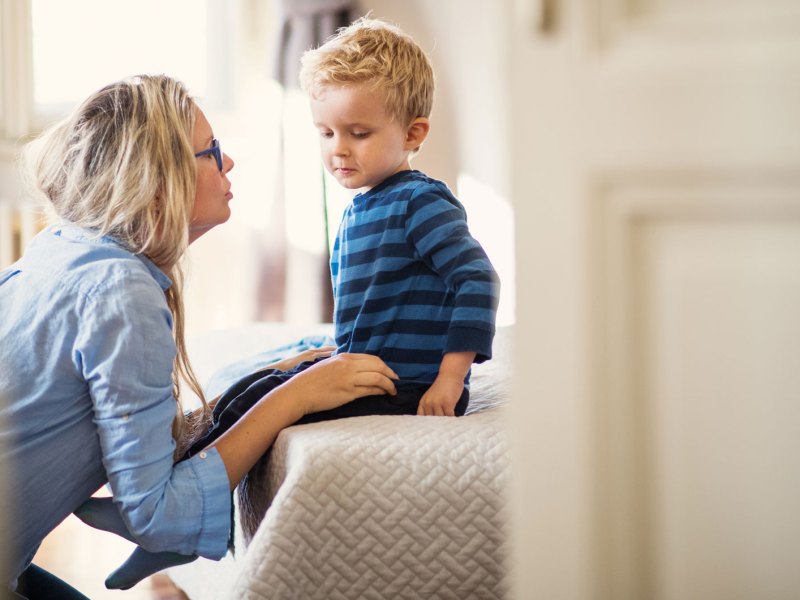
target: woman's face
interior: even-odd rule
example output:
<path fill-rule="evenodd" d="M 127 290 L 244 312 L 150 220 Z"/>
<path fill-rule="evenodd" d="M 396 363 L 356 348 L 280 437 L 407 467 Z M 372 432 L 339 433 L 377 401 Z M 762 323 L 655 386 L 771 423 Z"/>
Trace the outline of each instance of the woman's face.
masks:
<path fill-rule="evenodd" d="M 220 172 L 214 154 L 208 154 L 197 158 L 197 172 L 196 195 L 189 226 L 189 244 L 217 225 L 226 222 L 230 216 L 229 202 L 232 198 L 231 185 L 226 174 L 233 168 L 234 163 L 230 157 L 223 153 L 222 157 L 223 167 Z M 194 152 L 199 153 L 212 147 L 213 131 L 202 111 L 198 108 L 192 139 Z"/>

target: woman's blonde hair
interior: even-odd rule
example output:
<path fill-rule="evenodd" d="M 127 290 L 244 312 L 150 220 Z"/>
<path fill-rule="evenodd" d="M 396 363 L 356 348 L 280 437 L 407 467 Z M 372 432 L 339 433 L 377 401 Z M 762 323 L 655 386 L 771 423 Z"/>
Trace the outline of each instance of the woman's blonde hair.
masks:
<path fill-rule="evenodd" d="M 111 84 L 95 92 L 70 115 L 47 130 L 25 148 L 22 159 L 25 176 L 32 190 L 58 218 L 95 232 L 97 236 L 111 236 L 130 252 L 148 257 L 172 279 L 172 285 L 166 292 L 167 303 L 173 316 L 173 332 L 177 348 L 173 374 L 173 387 L 178 406 L 173 432 L 177 440 L 185 433 L 179 383 L 183 378 L 201 399 L 207 417 L 208 407 L 189 361 L 184 338 L 183 277 L 180 260 L 188 245 L 189 223 L 196 192 L 196 164 L 192 142 L 197 106 L 182 83 L 166 76 L 140 75 Z"/>
<path fill-rule="evenodd" d="M 434 89 L 434 76 L 431 64 L 426 55 L 414 40 L 397 27 L 377 19 L 362 17 L 337 33 L 318 48 L 306 51 L 301 60 L 300 81 L 302 89 L 315 98 L 328 85 L 367 84 L 384 95 L 387 109 L 392 117 L 405 126 L 418 117 L 429 117 L 432 109 Z"/>

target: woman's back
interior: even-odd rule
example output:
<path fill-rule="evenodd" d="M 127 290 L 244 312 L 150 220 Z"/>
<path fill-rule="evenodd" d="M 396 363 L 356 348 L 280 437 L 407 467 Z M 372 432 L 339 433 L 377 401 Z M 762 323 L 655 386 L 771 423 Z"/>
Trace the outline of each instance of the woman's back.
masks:
<path fill-rule="evenodd" d="M 114 414 L 103 415 L 103 406 L 119 408 L 118 397 L 126 396 L 125 406 L 136 409 L 136 386 L 161 387 L 164 400 L 172 397 L 171 367 L 174 356 L 170 316 L 161 286 L 170 281 L 153 266 L 123 249 L 108 238 L 90 239 L 91 233 L 69 225 L 39 233 L 22 259 L 0 274 L 0 304 L 3 316 L 0 326 L 0 388 L 5 397 L 1 408 L 4 423 L 15 436 L 4 430 L 4 462 L 11 467 L 12 502 L 17 508 L 12 524 L 13 545 L 22 552 L 14 554 L 13 574 L 24 566 L 26 554 L 33 554 L 39 541 L 106 481 L 100 442 L 113 444 Z M 122 367 L 114 358 L 124 353 L 147 363 L 151 381 L 126 382 Z M 143 372 L 130 363 L 130 372 Z"/>

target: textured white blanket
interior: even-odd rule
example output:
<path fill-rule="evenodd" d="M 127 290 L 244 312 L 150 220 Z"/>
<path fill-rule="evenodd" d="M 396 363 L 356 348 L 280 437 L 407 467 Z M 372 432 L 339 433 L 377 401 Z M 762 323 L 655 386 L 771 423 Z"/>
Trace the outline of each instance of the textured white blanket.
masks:
<path fill-rule="evenodd" d="M 510 330 L 500 330 L 495 346 L 495 359 L 474 369 L 469 413 L 461 418 L 398 416 L 361 417 L 290 427 L 280 434 L 270 456 L 264 492 L 273 502 L 248 547 L 239 544 L 235 558 L 229 556 L 219 563 L 203 560 L 169 571 L 170 576 L 194 600 L 205 598 L 264 599 L 363 599 L 428 598 L 443 599 L 502 598 L 505 590 L 505 489 L 509 476 L 503 402 L 508 395 Z"/>

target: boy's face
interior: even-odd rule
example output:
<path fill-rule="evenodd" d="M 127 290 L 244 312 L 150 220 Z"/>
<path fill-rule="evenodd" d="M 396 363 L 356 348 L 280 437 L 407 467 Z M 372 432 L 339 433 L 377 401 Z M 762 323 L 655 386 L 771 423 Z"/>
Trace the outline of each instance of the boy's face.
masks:
<path fill-rule="evenodd" d="M 347 189 L 365 191 L 373 187 L 394 173 L 409 169 L 409 154 L 418 144 L 408 139 L 407 129 L 389 115 L 382 95 L 363 84 L 344 86 L 326 86 L 316 98 L 311 97 L 311 110 L 314 123 L 319 130 L 322 159 L 327 170 Z"/>

